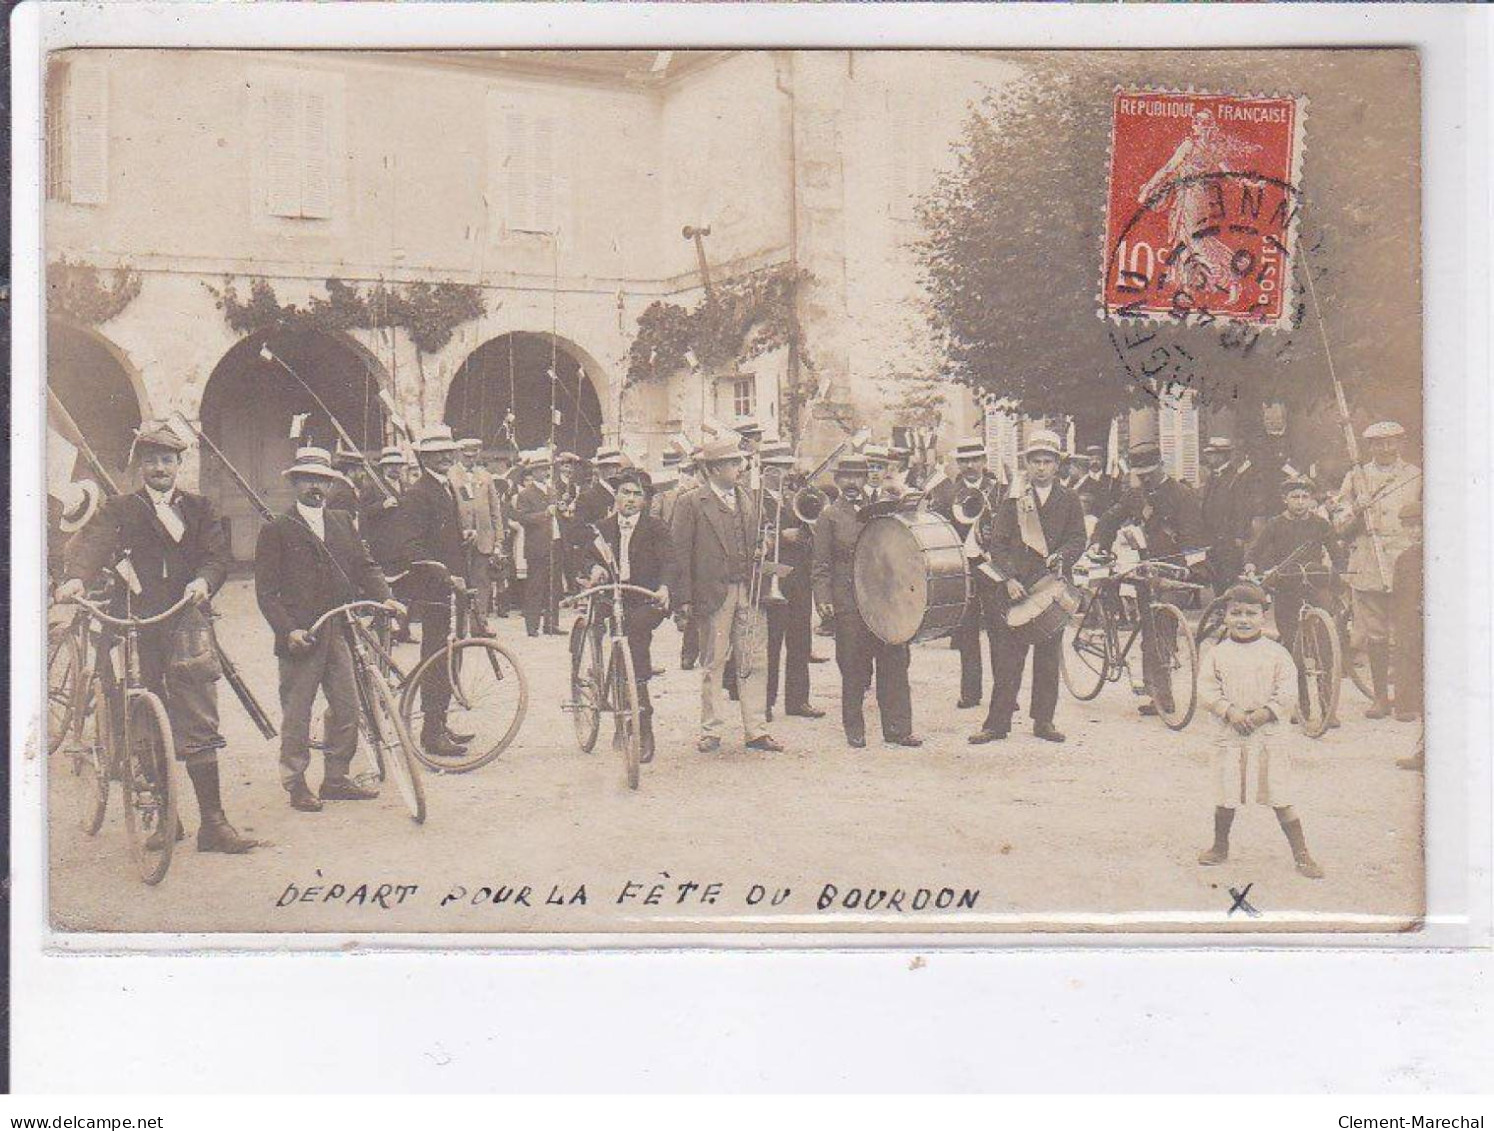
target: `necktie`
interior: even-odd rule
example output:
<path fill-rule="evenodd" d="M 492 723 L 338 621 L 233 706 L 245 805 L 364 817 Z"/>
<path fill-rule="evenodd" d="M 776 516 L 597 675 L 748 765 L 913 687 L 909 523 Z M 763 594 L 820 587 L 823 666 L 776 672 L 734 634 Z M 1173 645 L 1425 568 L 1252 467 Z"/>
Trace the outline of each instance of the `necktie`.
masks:
<path fill-rule="evenodd" d="M 184 534 L 184 524 L 181 518 L 172 507 L 169 500 L 169 496 L 158 496 L 153 498 L 155 513 L 173 541 L 180 542 Z"/>
<path fill-rule="evenodd" d="M 631 578 L 630 565 L 630 539 L 636 523 L 636 519 L 631 522 L 619 522 L 620 536 L 619 549 L 620 557 L 619 566 L 621 579 L 627 580 Z"/>

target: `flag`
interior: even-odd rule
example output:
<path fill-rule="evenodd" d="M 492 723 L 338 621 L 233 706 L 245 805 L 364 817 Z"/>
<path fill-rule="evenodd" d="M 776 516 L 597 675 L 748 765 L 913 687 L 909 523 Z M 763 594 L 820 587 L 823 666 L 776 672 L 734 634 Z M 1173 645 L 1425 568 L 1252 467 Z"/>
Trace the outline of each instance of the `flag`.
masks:
<path fill-rule="evenodd" d="M 1121 471 L 1121 465 L 1119 431 L 1119 417 L 1111 419 L 1107 442 L 1105 471 L 1108 476 L 1114 477 L 1119 475 Z"/>

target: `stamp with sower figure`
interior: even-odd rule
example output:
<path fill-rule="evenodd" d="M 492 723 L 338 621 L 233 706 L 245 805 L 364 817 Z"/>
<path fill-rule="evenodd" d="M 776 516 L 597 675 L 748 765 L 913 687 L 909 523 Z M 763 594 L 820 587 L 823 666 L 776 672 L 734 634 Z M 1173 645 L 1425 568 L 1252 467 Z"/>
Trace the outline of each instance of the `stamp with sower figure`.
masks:
<path fill-rule="evenodd" d="M 1291 269 L 1299 200 L 1297 190 L 1305 100 L 1297 96 L 1258 97 L 1117 88 L 1114 95 L 1111 156 L 1109 169 L 1102 316 L 1118 321 L 1138 319 L 1171 321 L 1197 315 L 1269 328 L 1286 326 L 1291 310 Z"/>

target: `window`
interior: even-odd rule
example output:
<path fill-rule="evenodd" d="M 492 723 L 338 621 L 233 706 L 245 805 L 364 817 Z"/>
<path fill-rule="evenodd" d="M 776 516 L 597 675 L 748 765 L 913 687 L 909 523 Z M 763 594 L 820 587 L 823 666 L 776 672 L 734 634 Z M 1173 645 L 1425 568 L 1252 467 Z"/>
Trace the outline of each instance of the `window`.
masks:
<path fill-rule="evenodd" d="M 1169 474 L 1197 486 L 1200 477 L 1199 438 L 1199 415 L 1195 397 L 1190 390 L 1175 397 L 1164 400 L 1158 409 L 1159 439 L 1164 465 Z"/>
<path fill-rule="evenodd" d="M 743 377 L 739 376 L 731 379 L 731 384 L 733 411 L 736 417 L 745 417 L 755 415 L 755 380 L 749 376 Z"/>
<path fill-rule="evenodd" d="M 332 213 L 329 132 L 329 93 L 307 80 L 299 82 L 281 81 L 267 87 L 264 94 L 266 134 L 266 208 L 271 215 L 299 219 L 329 219 Z"/>
<path fill-rule="evenodd" d="M 564 182 L 558 171 L 561 152 L 558 116 L 544 105 L 514 103 L 495 90 L 488 93 L 489 208 L 500 230 L 554 234 L 562 225 Z"/>
<path fill-rule="evenodd" d="M 45 97 L 45 155 L 46 199 L 91 206 L 105 203 L 107 196 L 107 73 L 101 66 L 58 58 L 48 63 Z"/>

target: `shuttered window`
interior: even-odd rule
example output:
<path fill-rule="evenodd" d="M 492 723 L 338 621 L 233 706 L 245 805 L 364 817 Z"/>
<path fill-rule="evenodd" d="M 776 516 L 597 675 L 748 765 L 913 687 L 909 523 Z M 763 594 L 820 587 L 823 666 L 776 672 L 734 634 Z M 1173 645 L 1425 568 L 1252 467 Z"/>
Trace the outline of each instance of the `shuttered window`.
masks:
<path fill-rule="evenodd" d="M 268 86 L 264 94 L 266 137 L 266 208 L 271 215 L 307 219 L 329 219 L 332 214 L 331 171 L 329 145 L 329 97 L 324 91 L 308 83 L 279 83 Z"/>
<path fill-rule="evenodd" d="M 558 115 L 543 105 L 517 104 L 496 90 L 488 93 L 488 205 L 498 230 L 545 233 L 555 233 L 562 225 L 565 182 L 559 168 L 561 159 L 560 122 Z"/>
<path fill-rule="evenodd" d="M 1197 486 L 1200 478 L 1199 413 L 1195 397 L 1191 392 L 1185 392 L 1159 406 L 1159 441 L 1166 470 L 1174 477 Z"/>
<path fill-rule="evenodd" d="M 108 72 L 101 64 L 75 59 L 58 59 L 49 63 L 47 74 L 45 120 L 46 199 L 86 205 L 101 205 L 107 202 L 108 178 Z"/>

